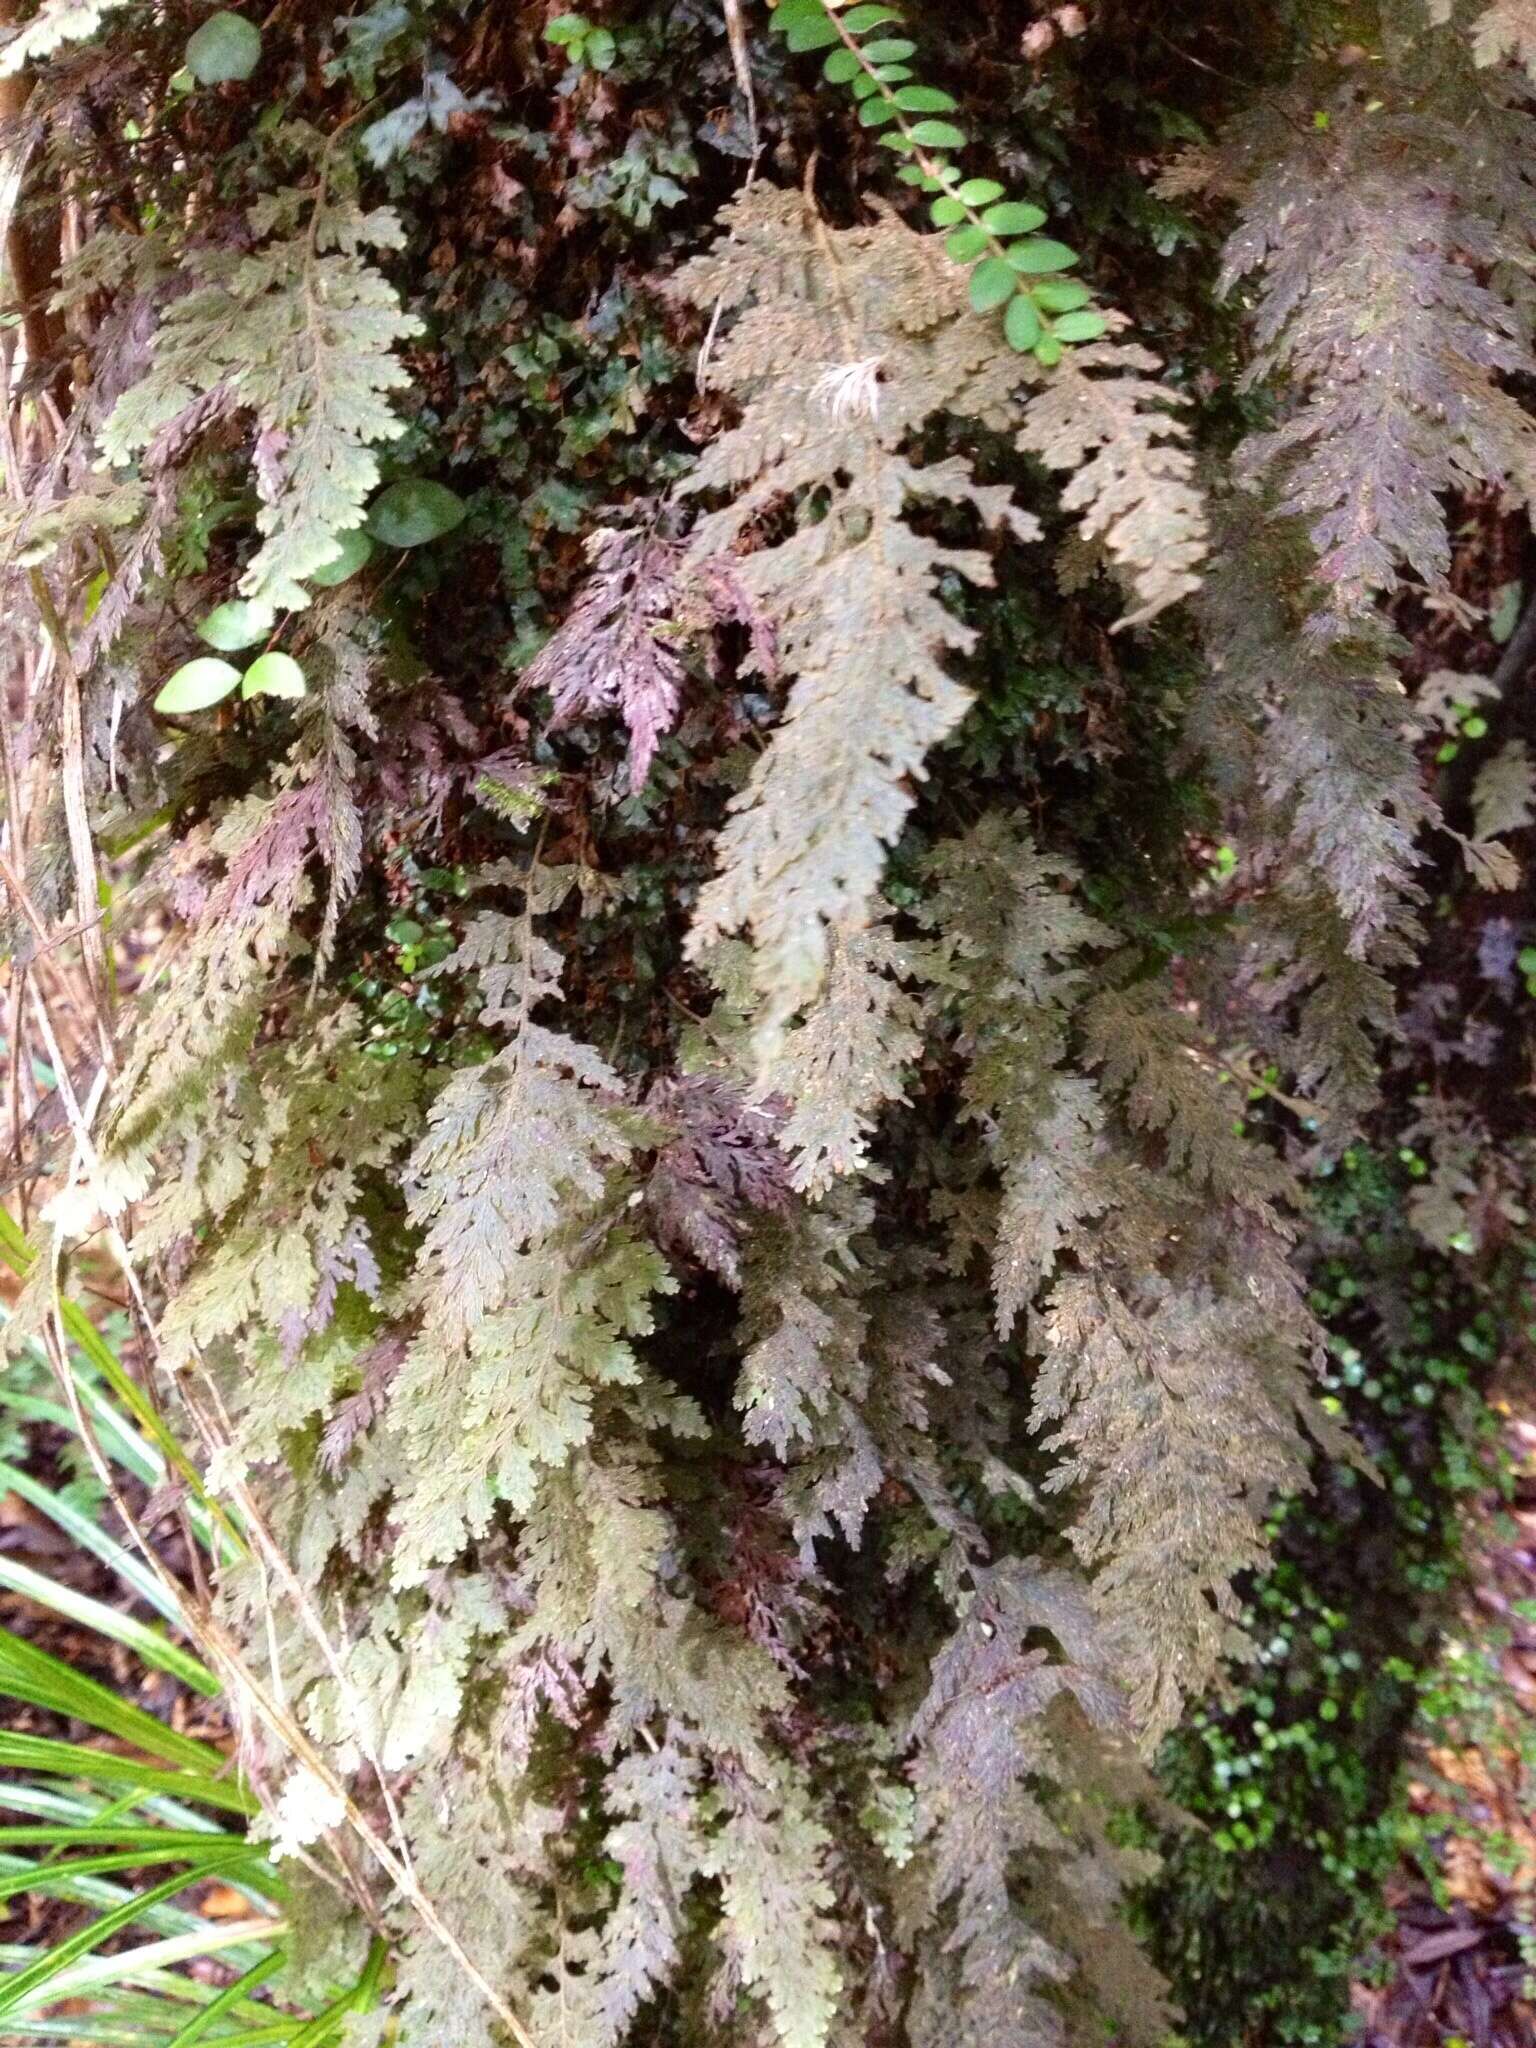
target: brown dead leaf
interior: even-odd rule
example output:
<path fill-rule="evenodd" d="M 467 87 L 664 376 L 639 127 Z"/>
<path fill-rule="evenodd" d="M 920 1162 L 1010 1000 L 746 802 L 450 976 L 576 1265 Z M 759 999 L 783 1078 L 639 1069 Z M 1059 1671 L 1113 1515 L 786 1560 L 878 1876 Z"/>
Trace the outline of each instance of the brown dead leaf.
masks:
<path fill-rule="evenodd" d="M 1444 1854 L 1444 1878 L 1447 1892 L 1451 1898 L 1481 1913 L 1492 1913 L 1499 1903 L 1499 1892 L 1489 1876 L 1480 1851 L 1475 1843 L 1453 1836 L 1446 1843 Z"/>
<path fill-rule="evenodd" d="M 214 1885 L 201 1901 L 201 1911 L 204 1917 L 213 1920 L 239 1920 L 251 1916 L 254 1910 L 250 1900 L 241 1893 L 226 1885 Z"/>

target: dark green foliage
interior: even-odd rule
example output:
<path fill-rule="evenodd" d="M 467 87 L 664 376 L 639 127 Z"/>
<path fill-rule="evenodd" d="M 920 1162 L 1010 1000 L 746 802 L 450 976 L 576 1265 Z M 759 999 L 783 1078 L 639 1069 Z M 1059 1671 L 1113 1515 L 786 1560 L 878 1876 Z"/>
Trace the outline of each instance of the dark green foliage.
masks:
<path fill-rule="evenodd" d="M 1248 1595 L 1261 1659 L 1235 1698 L 1205 1707 L 1166 1747 L 1160 1773 L 1171 1796 L 1202 1825 L 1171 1840 L 1166 1868 L 1140 1904 L 1154 1952 L 1175 1981 L 1192 2043 L 1225 2043 L 1241 2034 L 1282 2048 L 1327 2048 L 1346 2024 L 1349 1984 L 1374 1930 L 1382 1889 L 1412 1838 L 1398 1779 L 1399 1745 L 1423 1685 L 1432 1683 L 1438 1626 L 1449 1618 L 1461 1575 L 1461 1505 L 1489 1482 L 1497 1421 L 1478 1394 L 1497 1352 L 1501 1315 L 1518 1300 L 1519 1262 L 1506 1259 L 1484 1288 L 1449 1261 L 1430 1261 L 1402 1228 L 1403 1172 L 1352 1151 L 1319 1190 L 1320 1255 L 1313 1296 L 1330 1326 L 1330 1394 L 1352 1417 L 1372 1457 L 1379 1485 L 1344 1467 L 1323 1473 L 1316 1495 L 1290 1503 L 1276 1522 L 1277 1562 Z"/>

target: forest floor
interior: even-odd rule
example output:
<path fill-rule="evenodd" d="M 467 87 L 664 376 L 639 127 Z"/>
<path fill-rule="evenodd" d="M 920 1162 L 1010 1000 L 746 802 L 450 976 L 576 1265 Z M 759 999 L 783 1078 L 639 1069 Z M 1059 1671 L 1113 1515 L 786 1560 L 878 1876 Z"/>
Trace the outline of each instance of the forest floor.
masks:
<path fill-rule="evenodd" d="M 1468 1537 L 1469 1583 L 1458 1624 L 1446 1632 L 1435 1674 L 1425 1684 L 1407 1763 L 1410 1855 L 1387 1887 L 1393 1930 L 1381 1940 L 1353 1994 L 1365 2048 L 1534 2048 L 1536 2027 L 1530 1972 L 1536 1964 L 1536 1388 L 1495 1403 L 1503 1417 L 1508 1479 L 1476 1500 Z"/>

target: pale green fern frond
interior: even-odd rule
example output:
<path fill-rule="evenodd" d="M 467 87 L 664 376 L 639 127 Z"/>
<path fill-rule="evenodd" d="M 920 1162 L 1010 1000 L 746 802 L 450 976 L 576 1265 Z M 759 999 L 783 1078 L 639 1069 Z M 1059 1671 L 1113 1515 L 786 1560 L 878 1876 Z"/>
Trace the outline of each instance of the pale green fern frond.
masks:
<path fill-rule="evenodd" d="M 256 519 L 262 541 L 240 580 L 245 597 L 281 609 L 299 609 L 311 602 L 302 580 L 338 557 L 341 534 L 361 524 L 364 503 L 379 481 L 377 448 L 403 431 L 389 398 L 409 381 L 398 345 L 422 330 L 365 250 L 399 248 L 402 229 L 387 208 L 366 212 L 349 201 L 289 190 L 251 208 L 251 225 L 260 245 L 247 256 L 224 250 L 189 251 L 185 262 L 197 285 L 166 308 L 157 333 L 153 369 L 121 398 L 101 432 L 104 452 L 114 464 L 128 461 L 201 395 L 223 385 L 234 404 L 255 414 L 254 466 L 261 503 Z"/>

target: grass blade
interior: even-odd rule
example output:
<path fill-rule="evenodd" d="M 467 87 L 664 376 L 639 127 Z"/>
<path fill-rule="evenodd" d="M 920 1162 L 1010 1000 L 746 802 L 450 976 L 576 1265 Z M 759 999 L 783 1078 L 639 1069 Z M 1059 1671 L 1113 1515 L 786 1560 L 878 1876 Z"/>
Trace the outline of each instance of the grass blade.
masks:
<path fill-rule="evenodd" d="M 0 1767 L 110 1786 L 134 1786 L 145 1794 L 163 1793 L 175 1798 L 191 1800 L 250 1817 L 259 1809 L 254 1796 L 232 1780 L 152 1768 L 135 1758 L 43 1737 L 0 1731 Z"/>
<path fill-rule="evenodd" d="M 166 2044 L 166 2048 L 190 2048 L 205 2035 L 211 2025 L 227 2011 L 246 1997 L 277 1969 L 283 1959 L 279 1951 L 274 1951 L 219 1993 Z"/>
<path fill-rule="evenodd" d="M 386 1949 L 382 1941 L 375 1939 L 371 1946 L 362 1974 L 357 1983 L 301 2029 L 293 2038 L 293 2048 L 318 2048 L 334 2034 L 352 2011 L 365 2012 L 371 2008 L 386 1958 Z"/>
<path fill-rule="evenodd" d="M 153 1716 L 100 1683 L 6 1629 L 0 1627 L 0 1692 L 60 1715 L 82 1721 L 167 1762 L 178 1762 L 204 1774 L 224 1769 L 224 1758 L 210 1745 L 171 1730 Z"/>
<path fill-rule="evenodd" d="M 80 1625 L 119 1642 L 151 1664 L 170 1673 L 182 1683 L 210 1698 L 222 1690 L 217 1679 L 200 1661 L 148 1625 L 45 1577 L 13 1558 L 0 1553 L 0 1587 L 6 1587 Z"/>
<path fill-rule="evenodd" d="M 183 1850 L 194 1856 L 217 1839 L 233 1839 L 205 1832 L 136 1825 L 98 1825 L 87 1823 L 78 1825 L 65 1824 L 0 1827 L 0 1850 L 25 1847 L 108 1847 Z"/>
<path fill-rule="evenodd" d="M 263 1847 L 228 1837 L 205 1838 L 197 1850 L 176 1846 L 156 1848 L 136 1847 L 30 1865 L 11 1872 L 0 1873 L 0 1901 L 22 1893 L 48 1895 L 71 1891 L 82 1877 L 114 1871 L 142 1869 L 169 1862 L 184 1862 L 188 1867 L 183 1881 L 187 1885 L 196 1884 L 215 1872 L 223 1873 L 242 1850 L 252 1861 L 265 1866 L 268 1859 Z"/>
<path fill-rule="evenodd" d="M 182 1872 L 164 1880 L 55 1945 L 38 1962 L 0 1981 L 0 2015 L 75 1994 L 62 1988 L 64 1978 L 78 1975 L 67 1968 L 134 1923 L 146 1906 L 174 1898 L 190 1882 Z M 248 1857 L 249 1849 L 243 1844 L 210 1861 L 203 1873 L 234 1865 Z M 113 1966 L 134 1963 L 139 1951 L 129 1951 L 125 1956 L 108 1959 Z M 169 1944 L 150 1944 L 161 1949 Z"/>
<path fill-rule="evenodd" d="M 136 1596 L 151 1606 L 174 1627 L 181 1619 L 176 1605 L 153 1572 L 140 1559 L 107 1533 L 93 1517 L 15 1466 L 0 1462 L 0 1492 L 8 1491 L 40 1510 L 80 1547 L 106 1564 Z"/>
<path fill-rule="evenodd" d="M 190 1489 L 240 1555 L 244 1553 L 245 1543 L 224 1509 L 205 1492 L 201 1476 L 149 1400 L 129 1375 L 79 1304 L 60 1294 L 57 1304 L 67 1335 Z M 0 1257 L 22 1278 L 27 1274 L 38 1255 L 4 1205 L 0 1203 Z"/>

